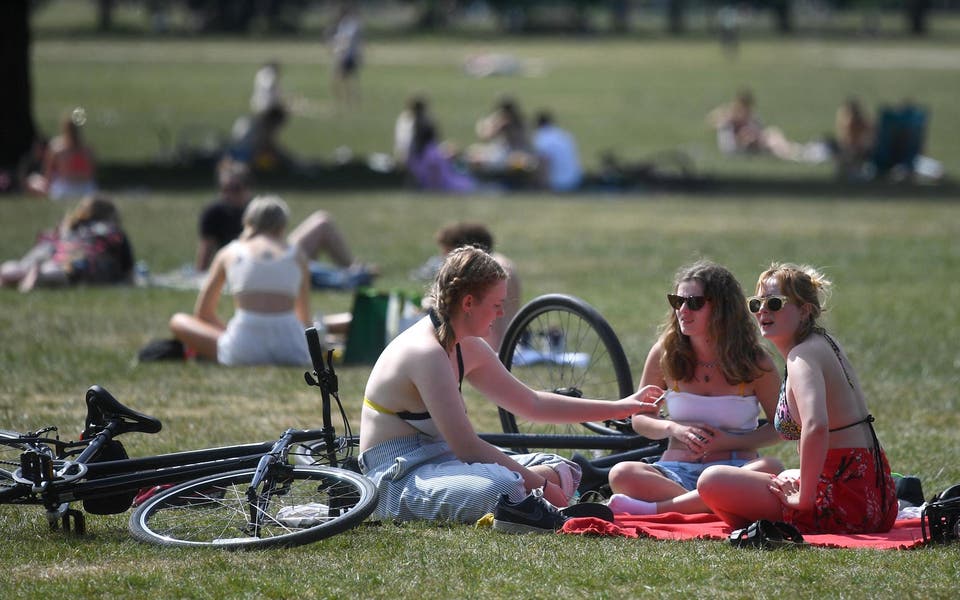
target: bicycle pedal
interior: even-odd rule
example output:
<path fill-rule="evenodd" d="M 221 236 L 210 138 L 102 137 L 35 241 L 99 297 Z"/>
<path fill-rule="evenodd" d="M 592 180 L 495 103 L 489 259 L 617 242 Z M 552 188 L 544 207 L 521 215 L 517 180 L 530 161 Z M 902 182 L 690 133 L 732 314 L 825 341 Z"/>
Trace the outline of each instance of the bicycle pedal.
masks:
<path fill-rule="evenodd" d="M 52 481 L 54 477 L 53 468 L 53 461 L 48 455 L 35 452 L 26 452 L 21 455 L 21 461 L 20 473 L 21 477 L 30 481 L 33 485 L 38 486 L 45 481 Z"/>

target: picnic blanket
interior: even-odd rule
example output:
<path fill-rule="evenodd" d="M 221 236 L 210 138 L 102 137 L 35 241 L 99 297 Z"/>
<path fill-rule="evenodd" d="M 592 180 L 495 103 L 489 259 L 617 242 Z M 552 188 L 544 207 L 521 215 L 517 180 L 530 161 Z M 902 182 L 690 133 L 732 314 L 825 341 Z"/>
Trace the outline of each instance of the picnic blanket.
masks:
<path fill-rule="evenodd" d="M 698 514 L 662 513 L 662 514 L 643 516 L 624 514 L 615 515 L 614 523 L 591 517 L 571 518 L 564 525 L 560 533 L 569 534 L 593 535 L 636 538 L 641 537 L 670 540 L 707 539 L 727 540 L 733 529 L 713 514 Z M 920 518 L 898 520 L 890 532 L 867 534 L 804 534 L 804 539 L 809 545 L 839 548 L 908 549 L 923 545 Z"/>

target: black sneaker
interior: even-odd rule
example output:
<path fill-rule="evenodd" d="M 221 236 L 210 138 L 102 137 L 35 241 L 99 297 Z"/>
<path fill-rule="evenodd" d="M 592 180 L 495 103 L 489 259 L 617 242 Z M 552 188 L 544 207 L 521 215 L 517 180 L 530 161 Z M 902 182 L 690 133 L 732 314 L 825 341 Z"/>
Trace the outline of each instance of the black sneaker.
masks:
<path fill-rule="evenodd" d="M 506 533 L 553 533 L 560 529 L 564 523 L 569 517 L 565 516 L 536 490 L 521 501 L 516 503 L 511 502 L 505 494 L 501 496 L 494 510 L 494 518 L 493 529 Z"/>

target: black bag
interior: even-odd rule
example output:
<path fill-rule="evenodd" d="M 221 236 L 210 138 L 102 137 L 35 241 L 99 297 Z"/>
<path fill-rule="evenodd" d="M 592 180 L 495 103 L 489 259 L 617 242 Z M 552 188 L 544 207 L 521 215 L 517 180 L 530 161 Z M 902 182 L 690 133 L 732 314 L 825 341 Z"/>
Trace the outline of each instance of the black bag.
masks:
<path fill-rule="evenodd" d="M 86 512 L 98 515 L 103 515 L 123 513 L 131 507 L 136 491 L 96 498 L 88 498 L 83 500 L 83 507 Z M 91 462 L 101 462 L 128 459 L 128 455 L 120 441 L 112 440 L 103 446 Z"/>
<path fill-rule="evenodd" d="M 185 360 L 185 347 L 178 339 L 153 339 L 145 346 L 139 350 L 137 357 L 139 362 L 147 362 L 169 360 L 174 360 L 181 361 Z"/>
<path fill-rule="evenodd" d="M 921 516 L 921 526 L 923 539 L 925 543 L 933 542 L 944 543 L 960 540 L 960 484 L 956 484 L 942 492 L 926 504 Z"/>

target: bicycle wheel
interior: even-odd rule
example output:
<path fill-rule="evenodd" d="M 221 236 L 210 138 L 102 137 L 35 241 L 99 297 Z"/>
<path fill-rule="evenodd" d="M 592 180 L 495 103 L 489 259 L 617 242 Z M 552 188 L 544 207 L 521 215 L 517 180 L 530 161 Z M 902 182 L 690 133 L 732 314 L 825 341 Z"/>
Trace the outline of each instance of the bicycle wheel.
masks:
<path fill-rule="evenodd" d="M 0 430 L 0 496 L 4 495 L 5 492 L 18 485 L 13 478 L 13 473 L 21 466 L 20 459 L 21 454 L 29 449 L 29 446 L 17 441 L 21 435 L 16 432 L 5 430 Z"/>
<path fill-rule="evenodd" d="M 296 546 L 326 538 L 356 526 L 372 513 L 376 505 L 377 491 L 372 482 L 361 475 L 335 468 L 277 465 L 257 491 L 258 499 L 252 504 L 247 496 L 255 469 L 248 469 L 196 479 L 158 493 L 136 509 L 129 521 L 130 532 L 139 540 L 166 546 L 210 546 L 234 549 L 255 549 Z"/>
<path fill-rule="evenodd" d="M 577 397 L 617 400 L 634 392 L 630 368 L 621 344 L 610 326 L 597 310 L 579 298 L 560 294 L 548 294 L 534 299 L 522 308 L 510 323 L 500 348 L 500 360 L 519 379 L 532 388 Z M 577 425 L 556 425 L 523 421 L 508 411 L 500 409 L 501 425 L 505 433 L 530 433 L 618 435 L 630 431 L 629 425 L 622 422 L 590 422 Z M 569 451 L 558 449 L 558 453 L 568 455 Z M 513 448 L 519 452 L 526 452 L 527 448 Z"/>

